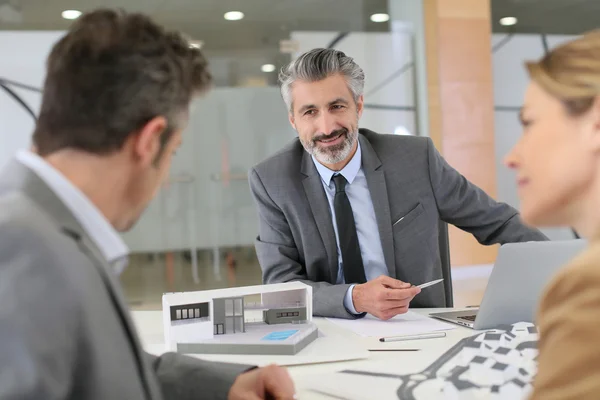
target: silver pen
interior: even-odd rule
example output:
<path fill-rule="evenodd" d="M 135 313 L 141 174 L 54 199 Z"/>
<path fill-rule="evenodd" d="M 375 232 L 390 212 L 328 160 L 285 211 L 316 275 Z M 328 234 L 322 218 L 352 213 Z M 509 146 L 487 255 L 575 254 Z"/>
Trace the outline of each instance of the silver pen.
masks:
<path fill-rule="evenodd" d="M 437 279 L 439 280 L 435 280 L 416 286 L 417 287 L 422 288 L 420 289 L 426 288 L 430 286 L 434 285 L 443 281 L 443 279 Z"/>
<path fill-rule="evenodd" d="M 393 342 L 398 341 L 419 340 L 424 339 L 441 338 L 446 337 L 446 332 L 432 332 L 434 333 L 429 333 L 410 335 L 395 336 L 389 337 L 384 337 L 379 339 L 380 342 Z"/>

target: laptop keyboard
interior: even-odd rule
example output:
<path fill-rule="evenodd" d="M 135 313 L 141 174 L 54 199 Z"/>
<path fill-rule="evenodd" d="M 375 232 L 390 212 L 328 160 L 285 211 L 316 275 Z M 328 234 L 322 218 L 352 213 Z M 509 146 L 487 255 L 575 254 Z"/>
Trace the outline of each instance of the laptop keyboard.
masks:
<path fill-rule="evenodd" d="M 469 321 L 474 322 L 476 318 L 476 315 L 470 315 L 466 316 L 460 316 L 456 318 L 461 319 Z"/>

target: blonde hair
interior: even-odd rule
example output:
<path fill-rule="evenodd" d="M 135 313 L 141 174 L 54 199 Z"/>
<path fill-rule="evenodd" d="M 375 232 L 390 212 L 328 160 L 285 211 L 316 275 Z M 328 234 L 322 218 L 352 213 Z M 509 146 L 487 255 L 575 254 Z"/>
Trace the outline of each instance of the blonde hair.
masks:
<path fill-rule="evenodd" d="M 552 95 L 561 100 L 569 114 L 576 116 L 584 114 L 592 107 L 597 96 L 600 96 L 600 30 L 595 30 L 555 48 L 538 61 L 526 63 L 530 78 Z"/>

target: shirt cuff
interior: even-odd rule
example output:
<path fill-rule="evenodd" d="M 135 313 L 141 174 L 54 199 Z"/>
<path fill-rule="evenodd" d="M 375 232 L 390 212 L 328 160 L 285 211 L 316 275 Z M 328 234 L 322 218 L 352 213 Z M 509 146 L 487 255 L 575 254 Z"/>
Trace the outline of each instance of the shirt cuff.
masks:
<path fill-rule="evenodd" d="M 344 306 L 348 312 L 354 315 L 359 315 L 362 313 L 357 312 L 355 308 L 354 307 L 352 299 L 353 290 L 355 285 L 351 285 L 347 290 L 344 298 L 343 303 Z"/>

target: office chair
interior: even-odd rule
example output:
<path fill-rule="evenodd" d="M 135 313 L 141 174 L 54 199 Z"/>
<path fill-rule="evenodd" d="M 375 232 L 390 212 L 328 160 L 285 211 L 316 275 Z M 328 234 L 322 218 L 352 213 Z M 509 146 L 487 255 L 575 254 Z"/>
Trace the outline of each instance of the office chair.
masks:
<path fill-rule="evenodd" d="M 439 222 L 439 242 L 440 256 L 444 287 L 446 303 L 445 307 L 453 307 L 453 291 L 451 271 L 450 250 L 449 243 L 448 224 L 441 220 Z"/>

